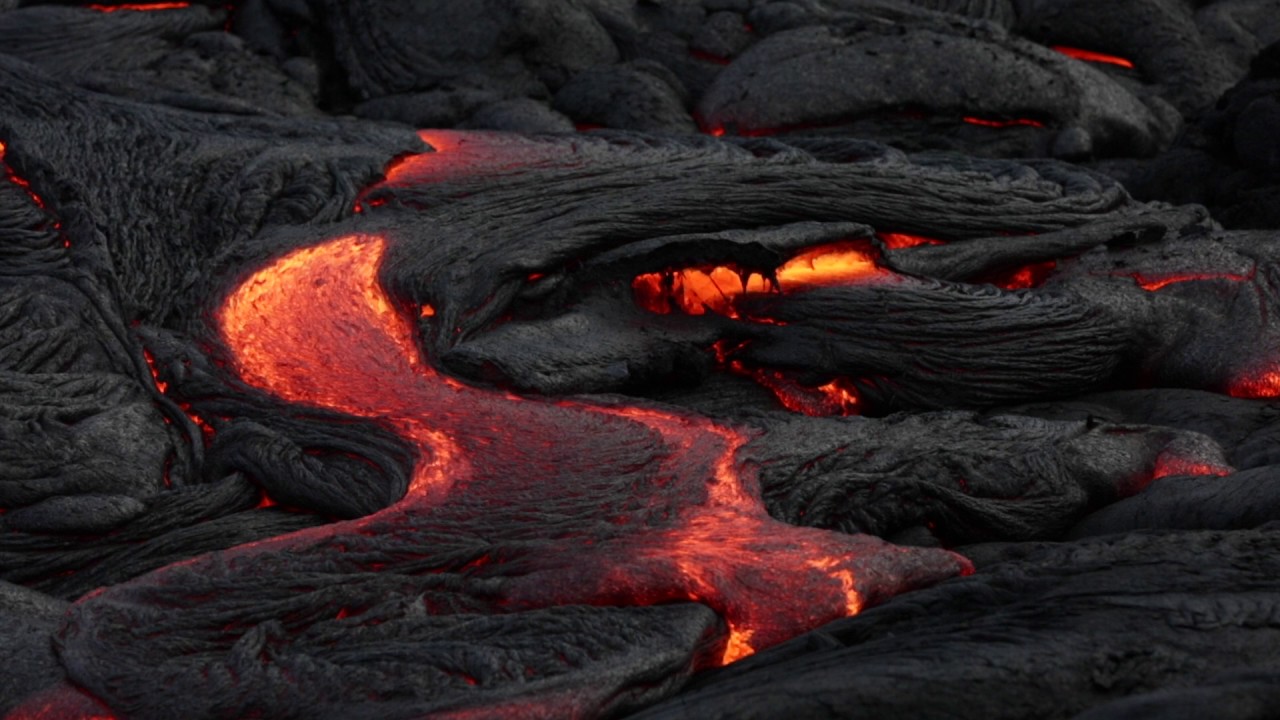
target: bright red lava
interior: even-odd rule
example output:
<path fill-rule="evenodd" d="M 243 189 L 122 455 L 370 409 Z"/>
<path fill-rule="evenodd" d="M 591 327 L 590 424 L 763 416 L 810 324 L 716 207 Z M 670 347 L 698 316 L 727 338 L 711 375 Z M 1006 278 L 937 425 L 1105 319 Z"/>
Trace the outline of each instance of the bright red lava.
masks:
<path fill-rule="evenodd" d="M 1024 266 L 990 279 L 991 284 L 1006 290 L 1032 289 L 1040 287 L 1056 269 L 1056 261 L 1045 261 Z"/>
<path fill-rule="evenodd" d="M 113 5 L 99 4 L 94 4 L 83 6 L 89 9 L 104 13 L 108 13 L 120 11 L 154 11 L 178 9 L 183 9 L 191 6 L 191 2 L 161 2 L 159 3 L 140 3 Z"/>
<path fill-rule="evenodd" d="M 1280 397 L 1280 369 L 1271 369 L 1243 376 L 1238 378 L 1230 383 L 1227 389 L 1228 394 L 1236 398 L 1265 399 Z"/>
<path fill-rule="evenodd" d="M 610 477 L 610 447 L 633 445 L 636 437 L 652 437 L 661 447 L 658 488 L 636 488 L 638 502 L 679 502 L 671 510 L 652 515 L 622 514 L 608 524 L 615 535 L 589 536 L 563 548 L 560 558 L 543 559 L 554 566 L 526 582 L 513 578 L 502 606 L 506 610 L 562 604 L 637 605 L 696 600 L 712 607 L 726 620 L 728 631 L 717 665 L 735 660 L 907 589 L 971 570 L 967 560 L 945 551 L 894 547 L 875 538 L 797 527 L 773 520 L 766 514 L 754 473 L 735 461 L 749 434 L 705 419 L 654 408 L 596 404 L 568 399 L 549 401 L 472 387 L 440 375 L 422 359 L 414 336 L 420 309 L 396 307 L 376 279 L 387 242 L 378 236 L 352 235 L 294 251 L 258 270 L 227 297 L 216 321 L 242 378 L 284 400 L 384 422 L 417 447 L 419 457 L 406 498 L 385 511 L 341 526 L 357 533 L 388 527 L 409 527 L 437 507 L 442 512 L 465 498 L 491 498 L 500 505 L 536 486 L 540 498 L 579 497 L 584 491 L 563 466 L 579 462 L 596 477 Z M 300 547 L 319 536 L 306 532 L 242 547 L 237 553 Z M 558 457 L 555 449 L 589 441 L 594 458 Z M 493 571 L 494 564 L 478 563 L 471 573 Z M 512 475 L 512 457 L 519 459 L 520 472 Z"/>
<path fill-rule="evenodd" d="M 1056 45 L 1050 48 L 1064 55 L 1084 61 L 1113 65 L 1130 69 L 1134 68 L 1134 64 L 1126 58 L 1068 46 Z"/>

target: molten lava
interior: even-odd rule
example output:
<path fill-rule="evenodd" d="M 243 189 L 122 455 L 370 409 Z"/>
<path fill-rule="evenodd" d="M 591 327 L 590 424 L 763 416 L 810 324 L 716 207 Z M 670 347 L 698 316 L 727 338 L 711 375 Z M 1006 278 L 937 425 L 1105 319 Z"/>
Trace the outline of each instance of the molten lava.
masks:
<path fill-rule="evenodd" d="M 708 311 L 733 318 L 740 318 L 735 302 L 746 295 L 755 294 L 796 292 L 809 288 L 888 280 L 894 277 L 892 273 L 878 266 L 873 256 L 864 244 L 843 242 L 819 246 L 800 253 L 777 268 L 771 279 L 758 272 L 746 273 L 730 266 L 680 269 L 639 275 L 632 282 L 637 303 L 643 308 L 659 314 L 667 314 L 677 310 L 690 315 L 701 315 Z"/>
<path fill-rule="evenodd" d="M 1134 68 L 1134 64 L 1126 58 L 1068 46 L 1054 45 L 1051 49 L 1069 57 L 1089 62 L 1108 64 L 1130 69 Z"/>
<path fill-rule="evenodd" d="M 1241 376 L 1229 384 L 1226 391 L 1233 397 L 1253 399 L 1264 399 L 1280 397 L 1280 369 L 1271 369 Z"/>
<path fill-rule="evenodd" d="M 565 544 L 556 552 L 522 561 L 542 569 L 522 577 L 504 578 L 500 562 L 472 562 L 465 572 L 507 581 L 495 612 L 563 604 L 632 605 L 694 600 L 716 609 L 728 624 L 724 648 L 717 662 L 730 662 L 903 590 L 968 570 L 967 561 L 946 551 L 897 548 L 874 538 L 789 526 L 766 514 L 753 473 L 738 465 L 735 453 L 750 438 L 745 432 L 663 409 L 531 399 L 469 386 L 442 376 L 421 358 L 414 336 L 416 308 L 400 308 L 382 291 L 377 272 L 387 245 L 381 237 L 353 235 L 291 252 L 253 274 L 228 296 L 216 319 L 242 378 L 288 402 L 324 408 L 384 422 L 417 448 L 419 458 L 408 493 L 398 504 L 365 519 L 242 547 L 237 566 L 251 572 L 253 554 L 286 547 L 293 558 L 347 547 L 341 534 L 405 536 L 430 523 L 431 514 L 480 523 L 491 506 L 509 519 L 488 525 L 491 534 L 536 532 L 511 519 L 526 513 L 536 517 L 570 502 L 581 510 L 561 521 L 556 534 Z M 840 251 L 831 260 L 806 252 L 779 281 L 785 287 L 830 281 L 847 263 L 874 275 L 874 264 Z M 656 444 L 647 479 L 625 480 L 638 471 L 621 450 L 646 437 Z M 381 562 L 360 568 L 367 572 L 391 569 Z M 620 477 L 625 489 L 607 487 L 611 477 Z M 536 503 L 518 512 L 512 504 L 520 501 Z"/>

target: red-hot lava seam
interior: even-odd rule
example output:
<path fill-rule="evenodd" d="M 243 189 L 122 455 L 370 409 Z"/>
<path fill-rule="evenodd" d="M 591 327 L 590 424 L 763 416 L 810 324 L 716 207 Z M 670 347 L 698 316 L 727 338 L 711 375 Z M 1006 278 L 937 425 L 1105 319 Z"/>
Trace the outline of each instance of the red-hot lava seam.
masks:
<path fill-rule="evenodd" d="M 1089 62 L 1108 64 L 1131 69 L 1135 67 L 1132 61 L 1122 57 L 1102 53 L 1063 45 L 1054 45 L 1051 49 L 1064 55 L 1077 59 Z"/>
<path fill-rule="evenodd" d="M 538 583 L 539 603 L 552 593 L 554 603 L 629 604 L 698 600 L 719 611 L 730 627 L 721 662 L 728 662 L 828 621 L 854 613 L 865 603 L 862 588 L 901 590 L 906 579 L 896 576 L 859 577 L 858 559 L 876 551 L 905 559 L 917 551 L 891 547 L 872 539 L 791 526 L 768 518 L 752 476 L 738 466 L 734 457 L 747 436 L 706 419 L 648 408 L 601 406 L 566 400 L 547 402 L 468 386 L 439 374 L 421 358 L 414 334 L 417 311 L 395 307 L 377 281 L 377 271 L 387 244 L 380 236 L 348 236 L 290 253 L 256 272 L 225 299 L 217 323 L 243 379 L 289 402 L 328 408 L 355 416 L 380 419 L 420 450 L 407 497 L 391 508 L 365 520 L 428 512 L 456 493 L 483 492 L 486 485 L 510 481 L 507 466 L 494 456 L 502 451 L 475 433 L 500 416 L 511 430 L 503 439 L 527 449 L 556 443 L 549 427 L 596 427 L 604 444 L 640 433 L 658 433 L 670 454 L 663 464 L 664 484 L 693 482 L 705 487 L 705 499 L 673 516 L 670 527 L 642 527 L 613 546 L 591 544 L 575 550 L 583 564 L 596 557 L 603 586 L 585 588 L 581 582 Z M 930 555 L 932 576 L 965 571 L 969 565 L 959 557 Z M 620 553 L 643 563 L 642 580 L 610 575 Z M 526 482 L 559 483 L 554 463 L 540 479 L 541 465 L 530 461 Z M 720 584 L 743 573 L 755 577 L 748 591 Z M 717 457 L 709 481 L 700 458 Z M 258 544 L 276 548 L 290 540 L 277 540 Z"/>
<path fill-rule="evenodd" d="M 773 318 L 745 315 L 738 307 L 739 298 L 755 294 L 786 294 L 814 287 L 890 281 L 896 276 L 879 266 L 869 246 L 863 243 L 838 242 L 808 249 L 777 267 L 771 276 L 726 265 L 677 269 L 639 275 L 632 282 L 635 300 L 640 307 L 658 314 L 682 313 L 690 315 L 701 315 L 710 312 L 734 319 L 780 325 L 786 324 Z M 859 411 L 857 386 L 848 378 L 835 378 L 824 384 L 809 387 L 781 371 L 750 367 L 732 357 L 743 346 L 730 347 L 728 343 L 721 342 L 712 347 L 719 366 L 734 374 L 750 378 L 773 393 L 780 403 L 789 410 L 813 416 L 849 415 Z M 991 284 L 1009 290 L 1038 288 L 1057 266 L 1054 260 L 1023 267 L 990 279 Z M 944 240 L 905 233 L 884 232 L 876 234 L 881 243 L 890 250 L 945 244 Z"/>
<path fill-rule="evenodd" d="M 1235 282 L 1242 282 L 1252 280 L 1252 275 L 1230 273 L 1195 272 L 1181 272 L 1152 277 L 1139 273 L 1132 273 L 1127 275 L 1133 279 L 1138 286 L 1147 291 L 1154 292 L 1171 285 L 1189 282 L 1219 280 L 1225 280 Z"/>
<path fill-rule="evenodd" d="M 15 173 L 11 167 L 5 161 L 6 145 L 0 141 L 0 166 L 3 170 L 4 177 L 10 182 L 19 187 L 25 192 L 34 204 L 47 215 L 52 216 L 51 212 L 44 201 L 32 188 L 29 182 Z M 54 217 L 51 225 L 52 229 L 61 233 L 61 223 Z M 64 235 L 62 239 L 64 249 L 70 247 L 70 240 Z"/>
<path fill-rule="evenodd" d="M 1256 268 L 1247 273 L 1207 272 L 1176 272 L 1153 276 L 1140 273 L 1126 273 L 1120 275 L 1130 277 L 1141 289 L 1154 293 L 1170 286 L 1190 282 L 1223 281 L 1237 283 L 1252 282 L 1256 277 Z M 1280 367 L 1269 367 L 1248 372 L 1227 383 L 1225 390 L 1229 395 L 1240 398 L 1261 399 L 1280 397 Z"/>
<path fill-rule="evenodd" d="M 157 11 L 179 9 L 184 9 L 191 6 L 191 2 L 159 2 L 157 3 L 135 3 L 114 5 L 102 4 L 93 4 L 85 6 L 88 9 L 100 12 L 107 13 L 122 11 Z"/>

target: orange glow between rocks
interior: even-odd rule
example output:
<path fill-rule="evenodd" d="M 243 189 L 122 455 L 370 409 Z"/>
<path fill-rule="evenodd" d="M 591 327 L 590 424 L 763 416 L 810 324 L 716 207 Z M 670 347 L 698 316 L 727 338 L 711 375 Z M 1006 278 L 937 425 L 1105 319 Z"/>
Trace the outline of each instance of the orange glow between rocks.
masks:
<path fill-rule="evenodd" d="M 1051 49 L 1064 55 L 1077 59 L 1089 62 L 1108 64 L 1130 69 L 1134 68 L 1134 64 L 1128 59 L 1121 57 L 1063 45 L 1054 45 Z"/>
<path fill-rule="evenodd" d="M 1030 289 L 1040 287 L 1055 270 L 1057 265 L 1055 260 L 1025 266 L 991 280 L 991 284 L 1002 289 L 1009 290 Z"/>
<path fill-rule="evenodd" d="M 819 246 L 798 254 L 777 268 L 772 279 L 758 272 L 746 273 L 729 266 L 683 269 L 638 275 L 632 283 L 637 303 L 646 310 L 667 315 L 675 310 L 691 315 L 701 315 L 709 311 L 731 318 L 741 317 L 735 305 L 738 299 L 748 294 L 789 293 L 815 287 L 840 285 L 891 279 L 893 274 L 877 265 L 874 258 L 862 244 L 843 242 Z"/>
<path fill-rule="evenodd" d="M 529 398 L 469 386 L 443 376 L 422 359 L 414 334 L 418 309 L 394 305 L 377 280 L 387 242 L 377 236 L 351 235 L 290 252 L 253 273 L 227 296 L 215 320 L 242 379 L 290 403 L 324 408 L 384 423 L 418 448 L 418 460 L 406 497 L 388 509 L 345 525 L 362 534 L 365 528 L 404 527 L 464 492 L 506 498 L 540 484 L 542 494 L 578 493 L 576 487 L 563 487 L 558 461 L 539 462 L 537 452 L 566 441 L 556 434 L 590 427 L 605 459 L 612 443 L 632 443 L 637 434 L 656 434 L 664 448 L 659 487 L 702 489 L 664 521 L 622 517 L 614 525 L 620 534 L 565 547 L 550 563 L 573 561 L 513 585 L 501 607 L 515 609 L 561 604 L 631 605 L 695 600 L 715 609 L 726 621 L 725 647 L 715 664 L 727 663 L 838 618 L 902 590 L 970 570 L 969 562 L 946 551 L 899 548 L 874 538 L 791 526 L 768 517 L 753 473 L 740 466 L 735 456 L 751 435 L 704 418 L 651 408 Z M 317 530 L 241 546 L 239 553 L 286 549 L 299 554 L 309 542 L 330 542 Z M 823 276 L 823 263 L 807 260 L 803 277 Z M 468 571 L 476 576 L 492 571 L 498 563 L 482 563 Z M 523 459 L 515 476 L 503 448 Z M 604 459 L 596 460 L 592 471 L 608 473 Z M 893 564 L 899 559 L 916 563 L 908 570 Z"/>
<path fill-rule="evenodd" d="M 890 250 L 896 250 L 928 245 L 935 246 L 946 245 L 945 241 L 939 239 L 923 236 L 901 233 L 877 233 L 876 237 Z"/>
<path fill-rule="evenodd" d="M 200 416 L 193 411 L 190 403 L 178 402 L 177 404 L 193 423 L 201 430 L 202 436 L 206 445 L 211 443 L 215 432 L 213 427 Z M 162 394 L 167 395 L 169 384 L 160 378 L 159 371 L 153 354 L 148 350 L 144 350 L 144 358 L 157 389 Z M 166 486 L 169 483 L 166 477 Z M 164 419 L 169 422 L 168 418 Z"/>

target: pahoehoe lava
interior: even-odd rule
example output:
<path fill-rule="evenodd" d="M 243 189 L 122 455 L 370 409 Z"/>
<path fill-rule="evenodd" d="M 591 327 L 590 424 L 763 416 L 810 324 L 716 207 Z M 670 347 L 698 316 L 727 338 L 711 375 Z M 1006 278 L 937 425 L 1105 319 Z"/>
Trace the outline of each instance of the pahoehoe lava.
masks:
<path fill-rule="evenodd" d="M 89 3 L 0 0 L 0 641 L 12 659 L 0 683 L 0 714 L 8 720 L 103 718 L 967 717 L 972 718 L 1267 717 L 1276 699 L 1277 408 L 1280 386 L 1280 201 L 1280 8 L 1274 0 L 1039 0 L 400 0 Z"/>

